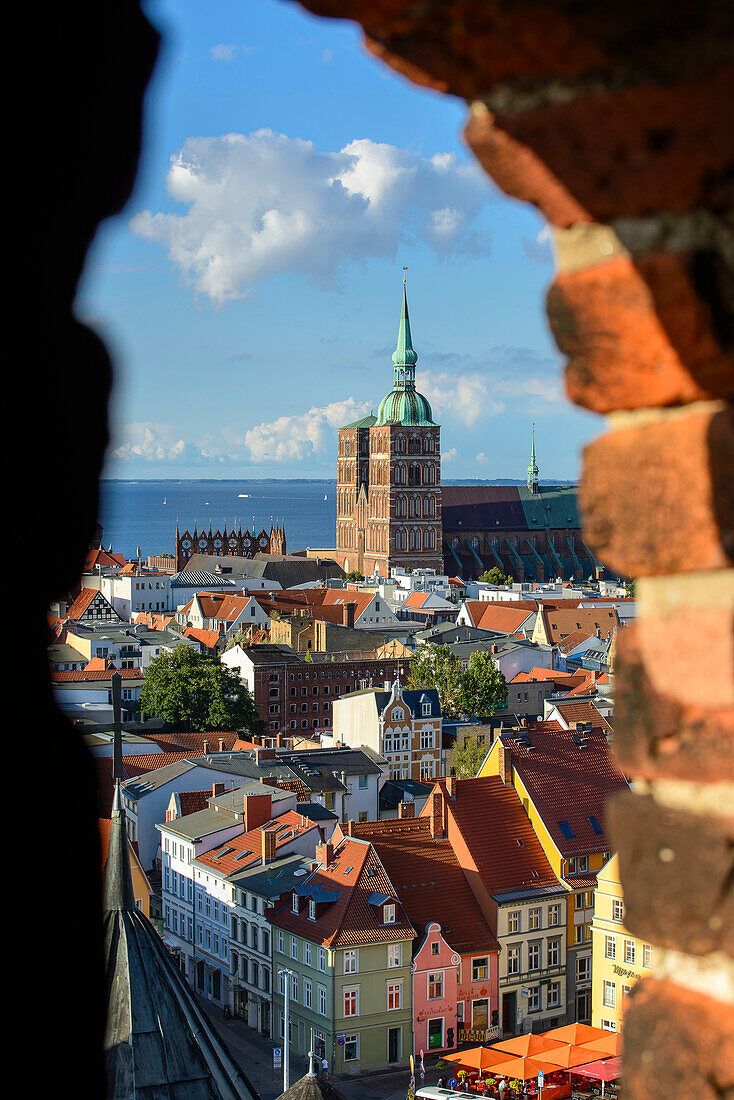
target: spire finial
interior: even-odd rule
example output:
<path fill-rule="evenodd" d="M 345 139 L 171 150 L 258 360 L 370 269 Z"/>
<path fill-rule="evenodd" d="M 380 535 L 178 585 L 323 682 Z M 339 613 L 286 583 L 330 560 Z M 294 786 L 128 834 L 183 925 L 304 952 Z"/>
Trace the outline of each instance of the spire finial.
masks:
<path fill-rule="evenodd" d="M 527 469 L 527 486 L 531 493 L 536 494 L 539 488 L 539 471 L 536 460 L 534 436 L 534 424 L 533 422 L 531 437 L 531 462 Z"/>
<path fill-rule="evenodd" d="M 407 267 L 404 266 L 402 305 L 397 345 L 392 357 L 394 368 L 394 375 L 395 385 L 408 389 L 414 388 L 415 382 L 415 365 L 417 361 L 417 353 L 413 350 L 407 299 L 406 276 Z"/>

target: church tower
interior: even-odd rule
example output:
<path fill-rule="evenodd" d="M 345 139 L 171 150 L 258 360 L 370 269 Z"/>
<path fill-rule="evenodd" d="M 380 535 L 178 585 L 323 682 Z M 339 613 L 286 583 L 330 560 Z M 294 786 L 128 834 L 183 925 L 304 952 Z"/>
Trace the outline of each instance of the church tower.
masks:
<path fill-rule="evenodd" d="M 539 489 L 539 470 L 536 462 L 534 438 L 534 426 L 532 432 L 531 459 L 530 464 L 527 469 L 527 488 L 534 495 L 538 493 Z"/>
<path fill-rule="evenodd" d="M 378 413 L 347 425 L 339 431 L 337 470 L 337 557 L 347 571 L 356 569 L 368 576 L 376 570 L 385 578 L 396 565 L 408 569 L 428 568 L 443 572 L 441 512 L 440 428 L 433 419 L 429 401 L 416 390 L 415 379 L 416 353 L 413 347 L 404 278 L 402 305 L 397 344 L 393 357 L 394 386 L 379 404 Z"/>

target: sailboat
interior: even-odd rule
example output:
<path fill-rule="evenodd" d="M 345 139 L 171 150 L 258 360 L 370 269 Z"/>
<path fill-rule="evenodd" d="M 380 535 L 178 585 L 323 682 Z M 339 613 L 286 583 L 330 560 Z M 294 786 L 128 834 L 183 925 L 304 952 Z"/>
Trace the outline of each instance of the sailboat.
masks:
<path fill-rule="evenodd" d="M 323 499 L 326 501 L 328 499 L 327 494 L 325 494 Z"/>
<path fill-rule="evenodd" d="M 165 505 L 167 504 L 167 500 L 164 496 L 163 505 Z"/>

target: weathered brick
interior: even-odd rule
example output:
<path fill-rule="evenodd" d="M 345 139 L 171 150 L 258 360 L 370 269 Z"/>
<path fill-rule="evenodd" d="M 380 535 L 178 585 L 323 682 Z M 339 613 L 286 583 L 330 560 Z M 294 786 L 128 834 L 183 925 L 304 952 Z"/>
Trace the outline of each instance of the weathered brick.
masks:
<path fill-rule="evenodd" d="M 607 806 L 607 822 L 619 860 L 625 900 L 625 926 L 635 935 L 648 942 L 697 955 L 719 950 L 734 954 L 734 897 L 732 893 L 734 874 L 734 817 L 708 817 L 659 805 L 650 795 L 641 795 L 628 791 L 614 797 Z"/>
<path fill-rule="evenodd" d="M 635 985 L 629 998 L 624 1018 L 624 1093 L 626 1100 L 648 1100 L 652 1097 L 694 1097 L 698 1100 L 721 1100 L 734 1089 L 734 1007 L 718 1002 L 669 982 L 649 979 Z"/>
<path fill-rule="evenodd" d="M 496 123 L 516 142 L 530 149 L 551 175 L 561 182 L 593 220 L 604 221 L 616 216 L 639 216 L 703 208 L 727 208 L 734 200 L 732 169 L 734 162 L 734 127 L 726 110 L 712 110 L 712 104 L 734 101 L 734 67 L 729 65 L 700 80 L 674 82 L 663 87 L 645 83 L 620 91 L 586 95 L 512 115 L 497 115 Z M 510 193 L 534 202 L 521 183 L 519 189 Z"/>
<path fill-rule="evenodd" d="M 720 607 L 683 607 L 671 614 L 641 618 L 637 625 L 640 651 L 651 689 L 684 707 L 700 707 L 725 708 L 734 706 L 734 611 L 723 599 Z M 677 644 L 671 646 L 671 639 L 678 639 Z"/>
<path fill-rule="evenodd" d="M 618 632 L 615 671 L 615 751 L 626 774 L 635 778 L 652 779 L 663 778 L 702 782 L 734 780 L 734 705 L 724 708 L 684 705 L 676 698 L 655 689 L 642 658 L 638 634 L 639 624 L 633 624 Z M 686 681 L 712 680 L 714 691 L 719 691 L 718 680 L 723 677 L 730 682 L 734 676 L 731 661 L 722 665 L 719 661 L 705 659 L 698 664 L 696 678 L 690 676 L 690 667 L 681 668 L 679 661 L 671 673 Z M 705 697 L 711 683 L 695 684 Z M 668 631 L 666 650 L 670 658 L 670 635 Z M 689 650 L 686 643 L 683 660 L 687 660 Z M 690 631 L 684 637 L 690 640 L 692 636 Z"/>
<path fill-rule="evenodd" d="M 586 539 L 601 559 L 613 569 L 632 577 L 722 568 L 734 562 L 734 494 L 731 487 L 734 464 L 734 412 L 731 407 L 719 411 L 714 407 L 666 416 L 648 423 L 609 432 L 585 448 L 583 479 L 579 496 Z"/>
<path fill-rule="evenodd" d="M 638 260 L 621 257 L 580 270 L 558 274 L 548 294 L 548 318 L 560 350 L 569 357 L 566 373 L 567 392 L 572 401 L 598 412 L 681 404 L 699 400 L 734 397 L 734 356 L 723 351 L 715 334 L 711 308 L 699 295 L 691 279 L 694 257 L 661 253 Z"/>

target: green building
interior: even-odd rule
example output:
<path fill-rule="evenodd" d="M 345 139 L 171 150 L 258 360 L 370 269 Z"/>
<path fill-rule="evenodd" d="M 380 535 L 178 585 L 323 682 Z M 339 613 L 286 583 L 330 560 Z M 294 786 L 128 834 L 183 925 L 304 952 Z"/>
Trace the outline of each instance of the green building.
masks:
<path fill-rule="evenodd" d="M 290 1047 L 292 1054 L 308 1054 L 312 1028 L 319 1058 L 327 1057 L 331 1072 L 342 1074 L 407 1064 L 412 1048 L 412 996 L 411 973 L 412 942 L 416 934 L 371 843 L 346 836 L 336 847 L 325 843 L 316 850 L 317 867 L 282 898 L 279 908 L 272 914 L 274 1037 L 283 1038 L 285 980 L 289 980 Z"/>

